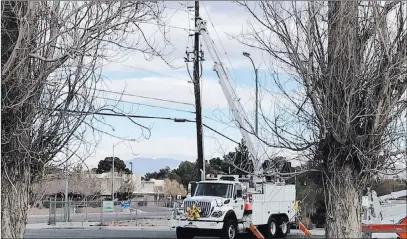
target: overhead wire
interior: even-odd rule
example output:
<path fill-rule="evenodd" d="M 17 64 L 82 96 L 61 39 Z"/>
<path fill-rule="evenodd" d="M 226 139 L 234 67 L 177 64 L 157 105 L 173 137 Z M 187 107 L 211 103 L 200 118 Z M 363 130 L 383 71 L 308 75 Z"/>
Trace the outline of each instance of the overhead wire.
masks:
<path fill-rule="evenodd" d="M 196 112 L 187 110 L 180 109 L 169 107 L 160 106 L 142 103 L 136 102 L 127 101 L 120 99 L 115 99 L 102 96 L 93 96 L 96 98 L 110 100 L 115 101 L 132 104 L 145 106 L 148 107 L 159 108 L 182 112 L 187 113 L 196 114 Z M 151 100 L 156 100 L 164 102 L 175 103 L 182 104 L 190 106 L 194 106 L 194 104 L 183 102 L 169 100 L 157 98 L 143 96 L 122 92 L 117 92 L 109 90 L 97 89 L 91 89 L 97 91 L 98 91 L 115 94 L 134 97 L 150 99 Z M 225 125 L 230 126 L 229 124 L 205 115 L 203 115 L 203 117 L 218 123 Z M 82 87 L 88 89 L 90 89 L 87 87 Z"/>
<path fill-rule="evenodd" d="M 163 109 L 176 111 L 180 112 L 191 113 L 195 114 L 195 112 L 186 110 L 173 108 L 169 107 L 160 106 L 148 104 L 135 102 L 127 101 L 120 99 L 116 99 L 105 97 L 95 96 L 95 98 L 103 99 L 106 100 L 117 101 L 117 102 L 133 104 L 143 106 L 155 108 L 158 108 Z"/>
<path fill-rule="evenodd" d="M 116 94 L 118 94 L 128 96 L 136 97 L 140 98 L 153 100 L 165 102 L 177 104 L 187 105 L 190 106 L 194 106 L 194 104 L 185 102 L 178 101 L 165 99 L 154 97 L 143 96 L 129 93 L 112 91 L 111 90 L 95 89 L 90 89 L 92 90 L 109 93 Z"/>
<path fill-rule="evenodd" d="M 186 31 L 191 31 L 192 29 L 181 27 L 174 26 L 170 25 L 159 24 L 157 23 L 145 22 L 141 24 L 157 25 L 155 26 L 167 27 L 171 28 L 178 29 Z"/>
<path fill-rule="evenodd" d="M 98 96 L 94 96 L 95 98 L 107 100 L 116 101 L 120 103 L 126 103 L 143 106 L 148 107 L 165 109 L 175 111 L 192 114 L 196 114 L 196 112 L 194 111 L 185 110 L 181 109 L 174 108 L 148 104 L 136 102 L 133 102 L 120 99 L 115 99 L 106 97 Z M 229 124 L 208 116 L 204 115 L 202 115 L 202 117 L 223 125 L 230 126 Z M 94 89 L 97 91 L 109 92 L 110 93 L 124 95 L 128 95 L 136 97 L 142 97 L 140 96 L 136 96 L 134 95 L 121 92 L 117 92 L 104 90 Z M 167 102 L 167 100 L 163 100 L 161 101 Z M 170 103 L 175 103 L 171 101 L 170 101 Z M 194 106 L 193 104 L 190 105 Z M 150 99 L 150 97 L 147 98 Z"/>
<path fill-rule="evenodd" d="M 85 111 L 69 110 L 65 110 L 53 109 L 56 111 L 63 111 L 69 113 L 73 113 L 89 115 L 98 115 L 105 116 L 120 117 L 131 118 L 148 119 L 169 120 L 176 122 L 197 122 L 194 120 L 187 119 L 181 118 L 168 117 L 156 116 L 141 115 L 129 114 L 113 113 L 97 112 Z M 238 142 L 234 140 L 220 132 L 205 124 L 203 124 L 203 126 L 216 133 L 233 142 L 237 144 L 238 144 Z"/>
<path fill-rule="evenodd" d="M 143 68 L 130 65 L 122 63 L 121 65 L 131 68 L 142 71 L 158 75 L 166 77 L 171 78 L 182 81 L 186 81 L 188 80 L 181 79 L 178 77 L 170 75 L 165 74 L 155 71 L 143 69 Z"/>

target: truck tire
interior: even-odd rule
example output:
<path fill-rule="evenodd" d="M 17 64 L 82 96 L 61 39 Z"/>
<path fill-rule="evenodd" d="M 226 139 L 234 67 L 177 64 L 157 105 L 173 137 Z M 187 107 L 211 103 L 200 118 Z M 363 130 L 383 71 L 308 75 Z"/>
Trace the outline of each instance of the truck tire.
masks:
<path fill-rule="evenodd" d="M 278 221 L 277 229 L 276 233 L 276 237 L 279 238 L 285 238 L 289 232 L 289 229 L 290 225 L 285 217 L 280 217 Z"/>
<path fill-rule="evenodd" d="M 276 237 L 277 229 L 277 220 L 272 216 L 270 216 L 267 225 L 267 230 L 264 234 L 263 236 L 266 238 L 274 238 Z"/>
<path fill-rule="evenodd" d="M 176 238 L 179 239 L 190 239 L 194 238 L 194 236 L 191 231 L 191 230 L 179 227 L 177 227 L 176 230 Z"/>
<path fill-rule="evenodd" d="M 222 229 L 220 238 L 223 239 L 235 239 L 237 235 L 238 230 L 237 227 L 237 222 L 231 219 L 226 219 L 224 223 L 223 229 Z"/>

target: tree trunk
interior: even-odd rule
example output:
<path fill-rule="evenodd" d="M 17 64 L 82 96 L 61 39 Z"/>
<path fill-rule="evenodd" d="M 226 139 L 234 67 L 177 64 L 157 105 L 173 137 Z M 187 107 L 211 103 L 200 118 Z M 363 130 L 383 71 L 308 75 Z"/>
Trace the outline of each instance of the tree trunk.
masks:
<path fill-rule="evenodd" d="M 362 238 L 361 227 L 361 194 L 355 182 L 355 174 L 353 169 L 348 164 L 335 173 L 331 178 L 330 181 L 325 182 L 326 187 L 326 206 L 327 208 L 325 234 L 327 238 Z"/>
<path fill-rule="evenodd" d="M 18 177 L 17 175 L 9 176 L 13 178 L 9 179 L 6 174 L 3 170 L 1 181 L 1 238 L 24 238 L 25 227 L 27 219 L 28 208 L 29 198 L 29 175 L 30 174 L 26 173 L 22 176 Z"/>

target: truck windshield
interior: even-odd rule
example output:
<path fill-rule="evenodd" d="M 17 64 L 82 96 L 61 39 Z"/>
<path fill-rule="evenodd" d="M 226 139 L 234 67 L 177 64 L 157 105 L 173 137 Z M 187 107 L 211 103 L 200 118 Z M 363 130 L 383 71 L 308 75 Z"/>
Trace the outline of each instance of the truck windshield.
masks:
<path fill-rule="evenodd" d="M 199 183 L 196 189 L 195 196 L 214 196 L 226 198 L 231 198 L 233 193 L 233 186 L 232 184 L 208 183 Z"/>

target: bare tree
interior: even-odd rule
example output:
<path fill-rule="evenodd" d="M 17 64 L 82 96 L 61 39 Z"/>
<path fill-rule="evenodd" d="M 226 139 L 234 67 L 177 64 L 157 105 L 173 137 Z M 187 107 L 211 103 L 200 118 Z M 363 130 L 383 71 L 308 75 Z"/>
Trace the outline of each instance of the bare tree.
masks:
<path fill-rule="evenodd" d="M 132 180 L 131 175 L 123 175 L 124 177 L 123 181 L 120 186 L 118 190 L 119 193 L 123 196 L 128 199 L 132 199 L 133 193 L 137 190 L 137 186 L 135 182 L 133 181 Z"/>
<path fill-rule="evenodd" d="M 106 62 L 114 60 L 116 56 L 111 54 L 123 50 L 130 50 L 140 52 L 149 59 L 155 55 L 167 60 L 163 54 L 165 48 L 159 48 L 153 37 L 147 37 L 142 30 L 140 23 L 151 23 L 164 26 L 160 19 L 163 9 L 161 3 L 141 1 L 91 1 L 87 2 L 31 1 L 1 1 L 2 37 L 1 41 L 2 57 L 1 62 L 2 72 L 1 89 L 2 150 L 1 154 L 2 206 L 1 210 L 2 220 L 1 228 L 2 238 L 22 238 L 24 234 L 31 182 L 38 181 L 44 166 L 52 161 L 58 160 L 58 155 L 68 142 L 77 141 L 84 143 L 84 133 L 90 129 L 97 132 L 93 122 L 102 120 L 93 114 L 105 111 L 116 114 L 121 114 L 114 105 L 108 105 L 97 98 L 96 84 L 102 79 L 101 68 Z M 144 129 L 149 129 L 132 120 L 135 124 Z M 70 156 L 76 152 L 67 150 Z M 65 156 L 58 164 L 66 161 Z"/>
<path fill-rule="evenodd" d="M 394 168 L 396 156 L 406 152 L 400 148 L 405 144 L 406 126 L 405 114 L 407 105 L 406 93 L 407 83 L 407 29 L 406 25 L 407 3 L 400 1 L 368 1 L 290 2 L 263 1 L 259 2 L 239 2 L 251 15 L 254 20 L 250 24 L 250 31 L 238 36 L 238 40 L 248 46 L 262 50 L 270 56 L 270 67 L 278 66 L 278 70 L 272 69 L 270 77 L 285 97 L 277 113 L 271 116 L 262 108 L 262 115 L 265 133 L 262 139 L 271 147 L 282 148 L 306 155 L 312 162 L 313 168 L 320 171 L 320 184 L 324 190 L 327 210 L 326 225 L 326 238 L 360 238 L 361 193 L 368 182 L 378 174 L 385 172 L 390 173 Z"/>
<path fill-rule="evenodd" d="M 69 176 L 69 185 L 71 185 L 69 188 L 71 193 L 73 193 L 78 194 L 83 196 L 89 200 L 92 200 L 92 197 L 95 197 L 100 196 L 102 189 L 101 183 L 98 179 L 95 174 L 92 174 L 89 170 L 85 171 L 81 170 L 81 167 L 80 170 L 75 171 L 75 169 Z"/>
<path fill-rule="evenodd" d="M 175 180 L 165 179 L 164 181 L 165 185 L 163 191 L 164 189 L 164 195 L 167 196 L 175 197 L 178 195 L 184 196 L 188 193 L 187 192 L 183 185 L 178 182 Z"/>
<path fill-rule="evenodd" d="M 49 180 L 42 180 L 35 183 L 33 183 L 30 185 L 29 206 L 30 204 L 31 208 L 36 207 L 41 207 L 41 203 L 44 198 L 46 197 L 48 190 L 51 185 L 51 181 Z"/>
<path fill-rule="evenodd" d="M 75 168 L 67 173 L 68 179 L 68 193 L 80 195 L 86 198 L 92 197 L 99 196 L 101 192 L 101 184 L 97 177 L 93 174 L 88 171 L 83 171 L 78 168 Z M 65 184 L 66 179 L 64 173 L 58 173 L 60 174 L 48 175 L 42 178 L 36 182 L 32 183 L 32 188 L 31 195 L 38 195 L 36 200 L 40 200 L 46 195 L 65 194 L 66 185 Z M 33 200 L 34 198 L 30 199 Z"/>

